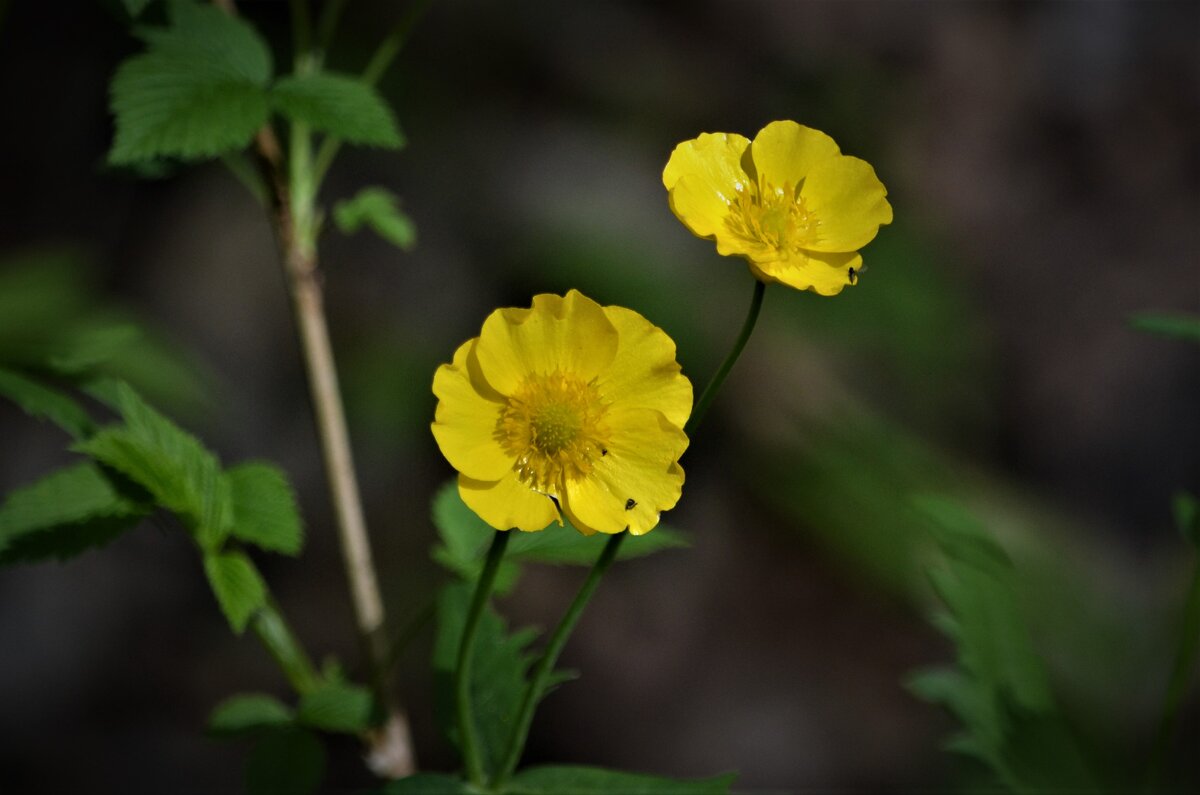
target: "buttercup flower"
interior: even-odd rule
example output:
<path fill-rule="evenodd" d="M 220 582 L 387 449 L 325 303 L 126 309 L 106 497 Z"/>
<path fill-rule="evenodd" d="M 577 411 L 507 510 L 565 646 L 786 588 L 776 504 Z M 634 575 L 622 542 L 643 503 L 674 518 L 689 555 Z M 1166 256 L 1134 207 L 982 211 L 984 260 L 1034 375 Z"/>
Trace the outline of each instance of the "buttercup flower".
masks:
<path fill-rule="evenodd" d="M 790 121 L 774 121 L 762 129 L 752 141 L 738 134 L 706 133 L 676 146 L 662 175 L 673 212 L 695 235 L 716 241 L 719 254 L 743 256 L 756 278 L 826 295 L 838 294 L 846 284 L 854 284 L 863 264 L 858 250 L 874 238 L 880 225 L 891 223 L 893 216 L 884 187 L 868 162 L 841 154 L 838 145 L 826 134 Z"/>
<path fill-rule="evenodd" d="M 439 400 L 432 429 L 442 453 L 458 471 L 459 492 L 466 505 L 497 530 L 539 531 L 564 514 L 581 533 L 646 533 L 658 523 L 660 512 L 672 508 L 679 498 L 685 474 L 677 462 L 689 443 L 682 429 L 692 409 L 692 388 L 676 361 L 674 341 L 636 312 L 616 306 L 603 307 L 573 289 L 565 296 L 535 295 L 531 309 L 498 309 L 485 320 L 480 336 L 460 345 L 451 363 L 438 367 L 432 388 Z"/>

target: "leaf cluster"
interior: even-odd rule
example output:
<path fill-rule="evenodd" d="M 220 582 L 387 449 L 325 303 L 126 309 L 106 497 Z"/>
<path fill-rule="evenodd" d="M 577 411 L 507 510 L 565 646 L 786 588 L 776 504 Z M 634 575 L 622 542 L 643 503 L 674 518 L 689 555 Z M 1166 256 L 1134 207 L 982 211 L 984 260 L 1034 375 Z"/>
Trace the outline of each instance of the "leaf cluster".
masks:
<path fill-rule="evenodd" d="M 996 784 L 1014 792 L 1054 790 L 1093 790 L 1098 782 L 1092 765 L 1085 755 L 1079 738 L 1055 700 L 1044 663 L 1035 648 L 1018 600 L 1014 565 L 1004 550 L 970 514 L 957 504 L 934 496 L 916 500 L 943 558 L 941 563 L 928 571 L 931 584 L 945 611 L 935 614 L 933 622 L 955 645 L 958 660 L 954 666 L 924 669 L 913 674 L 906 684 L 916 696 L 945 708 L 963 724 L 963 730 L 948 740 L 945 748 L 981 763 Z"/>

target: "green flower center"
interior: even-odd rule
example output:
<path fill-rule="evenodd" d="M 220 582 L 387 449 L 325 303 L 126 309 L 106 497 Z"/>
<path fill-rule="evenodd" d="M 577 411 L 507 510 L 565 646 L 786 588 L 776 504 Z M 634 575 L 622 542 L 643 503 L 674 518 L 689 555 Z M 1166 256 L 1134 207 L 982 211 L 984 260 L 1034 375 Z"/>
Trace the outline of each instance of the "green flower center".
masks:
<path fill-rule="evenodd" d="M 608 428 L 604 421 L 607 405 L 594 385 L 557 371 L 547 376 L 530 375 L 508 400 L 496 427 L 497 440 L 515 457 L 515 470 L 520 480 L 535 490 L 554 496 L 561 494 L 567 482 L 590 475 L 596 461 L 607 454 Z"/>
<path fill-rule="evenodd" d="M 739 185 L 735 199 L 730 204 L 730 212 L 727 222 L 731 230 L 741 237 L 760 242 L 781 252 L 788 252 L 803 248 L 816 240 L 819 222 L 808 209 L 804 199 L 789 182 L 778 188 L 761 179 L 758 185 Z"/>

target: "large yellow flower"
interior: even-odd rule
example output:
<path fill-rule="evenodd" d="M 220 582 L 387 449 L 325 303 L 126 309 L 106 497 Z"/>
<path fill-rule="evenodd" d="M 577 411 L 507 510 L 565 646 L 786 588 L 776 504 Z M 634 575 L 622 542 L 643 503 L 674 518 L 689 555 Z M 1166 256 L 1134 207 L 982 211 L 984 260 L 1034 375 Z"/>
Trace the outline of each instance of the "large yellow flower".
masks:
<path fill-rule="evenodd" d="M 498 309 L 485 320 L 480 336 L 460 345 L 451 363 L 438 367 L 432 388 L 439 401 L 432 430 L 442 452 L 459 473 L 458 488 L 463 501 L 496 530 L 539 531 L 565 514 L 582 533 L 646 533 L 658 523 L 660 512 L 675 506 L 685 475 L 677 462 L 689 443 L 682 429 L 692 407 L 692 388 L 676 361 L 674 341 L 636 312 L 616 306 L 603 307 L 573 289 L 565 296 L 535 295 L 531 309 Z"/>
<path fill-rule="evenodd" d="M 846 284 L 854 284 L 863 265 L 858 250 L 874 238 L 880 225 L 890 223 L 893 217 L 885 189 L 868 162 L 844 155 L 830 136 L 791 121 L 774 121 L 762 129 L 752 142 L 740 134 L 706 133 L 676 146 L 662 175 L 674 214 L 699 237 L 715 240 L 719 254 L 743 256 L 756 278 L 826 295 L 838 294 Z"/>

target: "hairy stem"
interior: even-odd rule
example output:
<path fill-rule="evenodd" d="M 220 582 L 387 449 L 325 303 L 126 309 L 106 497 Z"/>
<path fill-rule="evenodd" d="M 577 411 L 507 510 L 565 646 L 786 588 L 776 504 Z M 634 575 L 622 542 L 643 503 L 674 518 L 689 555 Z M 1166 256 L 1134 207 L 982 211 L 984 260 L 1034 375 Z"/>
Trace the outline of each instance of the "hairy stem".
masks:
<path fill-rule="evenodd" d="M 500 563 L 511 532 L 516 531 L 497 531 L 488 552 L 485 564 L 474 592 L 465 621 L 457 659 L 455 677 L 455 703 L 458 729 L 463 758 L 469 779 L 473 784 L 482 786 L 484 782 L 484 773 L 473 712 L 471 694 L 471 673 L 476 633 L 480 619 L 489 599 Z"/>
<path fill-rule="evenodd" d="M 302 695 L 314 689 L 320 679 L 311 661 L 302 646 L 292 633 L 276 603 L 273 598 L 268 597 L 267 604 L 255 614 L 252 623 L 254 632 L 276 661 L 295 691 Z"/>
<path fill-rule="evenodd" d="M 746 318 L 730 352 L 701 394 L 689 419 L 684 428 L 685 433 L 690 436 L 702 419 L 745 347 L 756 325 L 763 301 L 766 284 L 756 279 L 751 303 Z"/>

